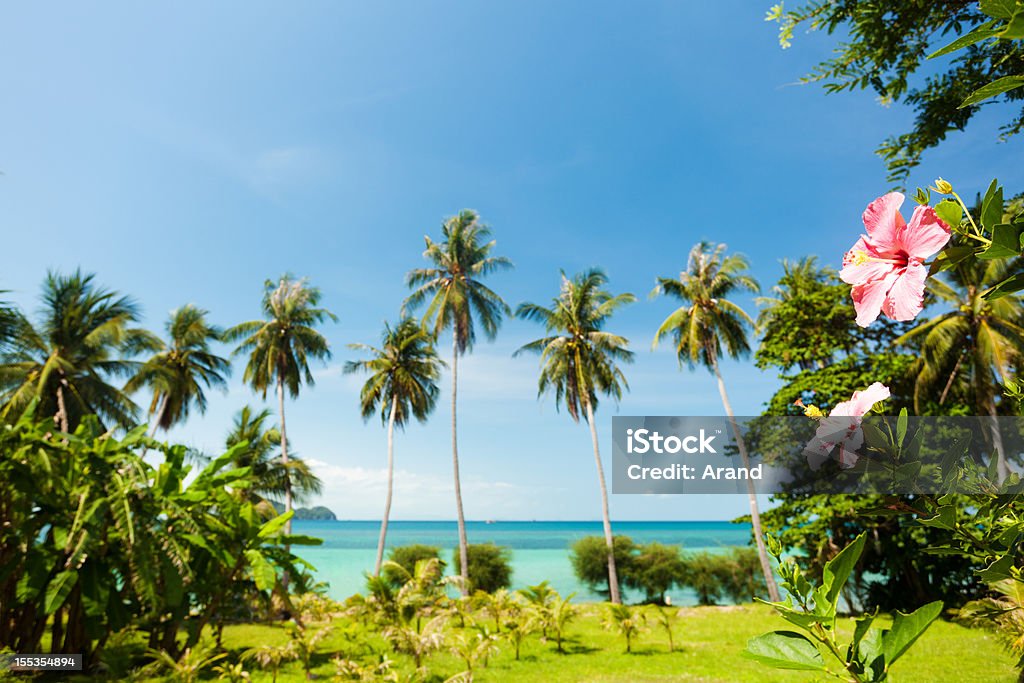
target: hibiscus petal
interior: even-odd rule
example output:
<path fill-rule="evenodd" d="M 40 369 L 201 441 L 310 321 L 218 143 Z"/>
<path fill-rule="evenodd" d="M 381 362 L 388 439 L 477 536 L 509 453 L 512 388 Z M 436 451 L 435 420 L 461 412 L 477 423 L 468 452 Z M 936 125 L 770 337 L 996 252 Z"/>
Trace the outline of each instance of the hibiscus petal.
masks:
<path fill-rule="evenodd" d="M 912 263 L 906 267 L 898 277 L 885 298 L 883 305 L 884 312 L 891 318 L 898 321 L 908 321 L 914 319 L 921 311 L 923 307 L 923 297 L 927 275 L 927 270 L 923 265 Z"/>
<path fill-rule="evenodd" d="M 910 222 L 899 236 L 900 247 L 911 257 L 925 259 L 936 253 L 943 248 L 950 238 L 950 231 L 947 225 L 940 220 L 932 207 L 924 206 L 917 206 L 914 211 Z"/>
<path fill-rule="evenodd" d="M 881 312 L 883 303 L 890 288 L 898 276 L 898 272 L 890 264 L 889 271 L 884 277 L 856 285 L 852 289 L 852 296 L 857 315 L 855 320 L 859 326 L 866 327 L 876 320 Z"/>
<path fill-rule="evenodd" d="M 839 274 L 841 279 L 845 282 L 852 285 L 862 284 L 871 280 L 881 279 L 893 268 L 892 264 L 857 259 L 857 254 L 863 254 L 870 258 L 886 258 L 887 256 L 878 253 L 872 244 L 862 236 L 844 256 L 844 265 Z"/>
<path fill-rule="evenodd" d="M 855 391 L 849 403 L 849 410 L 852 415 L 862 416 L 866 413 L 877 403 L 890 397 L 890 392 L 889 388 L 879 382 L 875 382 L 867 388 L 861 391 Z"/>
<path fill-rule="evenodd" d="M 895 245 L 898 234 L 906 225 L 899 211 L 904 199 L 904 194 L 896 192 L 892 192 L 880 197 L 869 204 L 863 214 L 862 219 L 871 241 L 881 250 L 889 250 Z"/>

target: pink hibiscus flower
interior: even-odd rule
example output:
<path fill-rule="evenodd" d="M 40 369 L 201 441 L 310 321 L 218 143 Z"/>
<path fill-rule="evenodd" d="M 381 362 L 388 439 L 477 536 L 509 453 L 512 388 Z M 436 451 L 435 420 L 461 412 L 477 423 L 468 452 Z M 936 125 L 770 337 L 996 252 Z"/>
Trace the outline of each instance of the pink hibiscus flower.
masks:
<path fill-rule="evenodd" d="M 812 469 L 817 470 L 837 446 L 839 447 L 837 459 L 841 468 L 851 468 L 856 464 L 858 457 L 856 452 L 863 444 L 864 439 L 861 424 L 863 416 L 877 403 L 890 397 L 889 388 L 876 381 L 863 391 L 855 391 L 851 399 L 836 405 L 827 417 L 821 419 L 815 436 L 805 448 L 804 452 Z"/>
<path fill-rule="evenodd" d="M 932 207 L 916 206 L 909 224 L 905 222 L 899 211 L 904 199 L 904 194 L 893 192 L 876 199 L 868 206 L 863 215 L 863 221 L 867 231 L 845 255 L 840 276 L 843 281 L 851 285 L 858 325 L 865 327 L 878 318 L 881 312 L 898 321 L 912 320 L 922 309 L 923 295 L 928 272 L 923 262 L 943 248 L 950 238 L 950 228 L 939 219 Z"/>

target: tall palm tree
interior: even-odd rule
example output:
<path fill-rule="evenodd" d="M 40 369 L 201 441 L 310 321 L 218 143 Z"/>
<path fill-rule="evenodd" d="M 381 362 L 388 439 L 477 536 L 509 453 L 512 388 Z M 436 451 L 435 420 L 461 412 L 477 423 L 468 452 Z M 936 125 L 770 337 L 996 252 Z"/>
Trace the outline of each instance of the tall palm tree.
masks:
<path fill-rule="evenodd" d="M 281 460 L 287 470 L 289 460 L 285 413 L 285 390 L 293 399 L 298 396 L 302 383 L 312 386 L 315 382 L 308 363 L 311 358 L 325 361 L 332 357 L 328 341 L 315 327 L 327 320 L 336 321 L 337 317 L 327 309 L 319 307 L 321 296 L 320 289 L 308 285 L 305 279 L 297 280 L 286 274 L 277 281 L 265 280 L 262 304 L 264 319 L 245 322 L 228 329 L 224 334 L 226 341 L 239 341 L 234 355 L 249 354 L 243 380 L 265 399 L 269 387 L 276 386 L 278 402 L 281 442 Z M 290 477 L 285 477 L 285 510 L 289 512 L 293 509 L 293 487 Z M 291 534 L 291 521 L 286 524 L 286 533 Z"/>
<path fill-rule="evenodd" d="M 516 310 L 517 317 L 542 323 L 548 335 L 523 346 L 515 354 L 527 351 L 540 353 L 542 366 L 539 381 L 539 394 L 554 391 L 557 406 L 564 403 L 571 418 L 578 423 L 581 413 L 589 425 L 601 496 L 603 523 L 607 552 L 610 597 L 613 604 L 621 602 L 615 559 L 607 490 L 594 418 L 599 393 L 619 399 L 628 384 L 618 364 L 632 362 L 634 353 L 628 350 L 628 339 L 603 330 L 607 321 L 618 308 L 636 300 L 632 294 L 625 293 L 614 296 L 604 289 L 608 279 L 600 269 L 591 269 L 568 279 L 563 272 L 560 294 L 554 298 L 550 308 L 531 303 L 523 303 Z"/>
<path fill-rule="evenodd" d="M 234 416 L 232 428 L 226 439 L 226 448 L 231 448 L 243 443 L 248 445 L 236 454 L 233 463 L 236 467 L 249 467 L 254 475 L 255 485 L 245 490 L 255 501 L 276 501 L 283 497 L 291 486 L 294 501 L 301 503 L 308 500 L 310 496 L 321 492 L 322 483 L 305 461 L 292 453 L 287 463 L 282 462 L 279 451 L 283 437 L 277 427 L 269 424 L 271 411 L 267 409 L 255 410 L 249 406 L 245 406 Z"/>
<path fill-rule="evenodd" d="M 988 260 L 966 259 L 950 270 L 928 280 L 928 289 L 939 301 L 949 305 L 950 310 L 920 324 L 896 340 L 897 343 L 919 342 L 920 355 L 915 391 L 915 410 L 919 412 L 922 397 L 933 393 L 941 387 L 939 406 L 945 402 L 952 388 L 959 385 L 962 394 L 972 396 L 977 414 L 995 417 L 1000 386 L 1016 372 L 1024 358 L 1024 302 L 1019 295 L 1013 294 L 994 299 L 982 298 L 986 290 L 1021 268 L 1018 260 Z M 998 429 L 993 422 L 992 438 L 999 460 L 1000 476 L 1009 475 Z"/>
<path fill-rule="evenodd" d="M 403 309 L 410 310 L 429 300 L 423 319 L 424 327 L 431 328 L 435 339 L 445 329 L 452 329 L 451 398 L 452 453 L 461 567 L 463 586 L 468 586 L 468 545 L 461 492 L 457 438 L 457 401 L 458 357 L 471 349 L 475 340 L 475 317 L 488 340 L 495 337 L 503 316 L 512 312 L 501 297 L 480 282 L 482 278 L 496 271 L 513 267 L 508 258 L 490 255 L 496 243 L 490 239 L 491 231 L 473 210 L 464 210 L 456 216 L 448 218 L 442 226 L 443 241 L 437 243 L 425 236 L 426 248 L 423 256 L 432 263 L 431 267 L 411 270 L 407 276 L 407 284 L 414 289 L 403 305 Z"/>
<path fill-rule="evenodd" d="M 439 391 L 437 384 L 443 362 L 438 358 L 433 337 L 411 318 L 403 318 L 395 327 L 385 324 L 380 348 L 362 344 L 351 344 L 350 348 L 367 352 L 372 355 L 372 359 L 346 362 L 345 373 L 367 372 L 370 376 L 360 391 L 361 414 L 366 421 L 379 411 L 383 423 L 387 424 L 387 488 L 384 513 L 382 518 L 374 572 L 374 576 L 380 576 L 392 499 L 394 466 L 393 449 L 394 427 L 402 428 L 412 416 L 424 423 L 435 406 Z"/>
<path fill-rule="evenodd" d="M 153 348 L 158 341 L 151 333 L 129 326 L 139 319 L 139 308 L 133 300 L 95 285 L 93 276 L 77 270 L 69 276 L 50 271 L 44 281 L 38 327 L 21 315 L 14 320 L 10 349 L 0 365 L 0 417 L 9 418 L 22 412 L 33 399 L 39 398 L 38 415 L 53 415 L 59 429 L 66 432 L 75 428 L 83 416 L 92 414 L 115 425 L 126 426 L 134 424 L 138 408 L 127 394 L 112 383 L 113 378 L 133 376 L 140 363 L 127 359 L 136 353 Z"/>
<path fill-rule="evenodd" d="M 744 465 L 749 463 L 746 446 L 736 422 L 719 364 L 723 352 L 733 358 L 745 357 L 751 353 L 746 331 L 754 326 L 753 320 L 740 306 L 725 297 L 742 290 L 759 294 L 760 288 L 756 279 L 748 274 L 749 265 L 745 257 L 739 254 L 725 255 L 726 245 L 700 242 L 690 251 L 687 268 L 677 279 L 660 277 L 651 297 L 662 294 L 679 299 L 684 304 L 666 318 L 656 332 L 653 347 L 665 336 L 673 335 L 680 364 L 685 361 L 692 370 L 699 362 L 714 373 L 723 405 L 731 424 Z M 757 500 L 752 483 L 748 479 L 748 495 L 755 540 L 771 600 L 779 601 L 779 593 L 765 545 Z"/>
<path fill-rule="evenodd" d="M 230 371 L 229 361 L 211 352 L 209 342 L 220 339 L 223 331 L 207 322 L 208 311 L 189 304 L 172 311 L 166 326 L 169 342 L 161 342 L 158 350 L 127 383 L 124 390 L 130 393 L 145 387 L 152 387 L 153 395 L 148 411 L 151 421 L 150 437 L 160 428 L 167 430 L 173 425 L 186 420 L 193 405 L 204 414 L 208 403 L 203 389 L 226 387 L 226 376 Z"/>

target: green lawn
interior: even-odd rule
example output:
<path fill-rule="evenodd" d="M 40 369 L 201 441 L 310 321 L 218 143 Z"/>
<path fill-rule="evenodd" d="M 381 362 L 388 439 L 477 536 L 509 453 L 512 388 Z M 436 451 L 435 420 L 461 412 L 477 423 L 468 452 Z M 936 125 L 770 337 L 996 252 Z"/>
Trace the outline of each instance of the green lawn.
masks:
<path fill-rule="evenodd" d="M 758 682 L 820 680 L 805 673 L 777 671 L 741 657 L 746 639 L 785 624 L 766 606 L 709 607 L 685 609 L 675 627 L 677 651 L 669 654 L 665 633 L 653 624 L 634 644 L 634 654 L 625 654 L 623 639 L 601 628 L 602 606 L 586 605 L 580 617 L 568 629 L 567 655 L 556 653 L 553 642 L 543 643 L 536 634 L 523 645 L 520 662 L 514 661 L 512 647 L 502 640 L 500 652 L 491 658 L 488 667 L 477 670 L 475 681 L 514 681 L 518 682 L 581 681 L 632 683 L 652 681 Z M 894 667 L 892 680 L 912 682 L 1011 683 L 1017 680 L 1012 658 L 991 634 L 941 621 L 934 623 L 920 641 Z M 225 628 L 224 645 L 234 656 L 255 645 L 286 642 L 288 636 L 282 626 L 236 625 Z M 340 652 L 356 655 L 359 648 L 337 627 L 319 646 L 313 671 L 319 680 L 330 680 L 334 673 L 333 657 Z M 430 673 L 428 680 L 442 681 L 462 670 L 461 662 L 445 650 L 431 655 L 426 663 Z M 278 682 L 296 682 L 305 680 L 300 667 L 292 662 L 282 669 Z M 413 671 L 411 658 L 391 654 L 404 682 Z M 271 681 L 270 673 L 253 670 L 252 681 Z M 388 646 L 374 635 L 374 643 L 383 652 Z M 848 633 L 853 627 L 848 620 L 841 627 Z"/>

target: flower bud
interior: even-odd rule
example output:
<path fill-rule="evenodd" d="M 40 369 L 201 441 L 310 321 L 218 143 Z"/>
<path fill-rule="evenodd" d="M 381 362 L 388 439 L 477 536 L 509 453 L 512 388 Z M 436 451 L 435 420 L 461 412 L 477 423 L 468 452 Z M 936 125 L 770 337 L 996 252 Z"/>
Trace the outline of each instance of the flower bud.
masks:
<path fill-rule="evenodd" d="M 947 195 L 952 194 L 953 190 L 952 186 L 949 182 L 945 180 L 940 177 L 934 181 L 934 189 L 941 194 Z"/>

